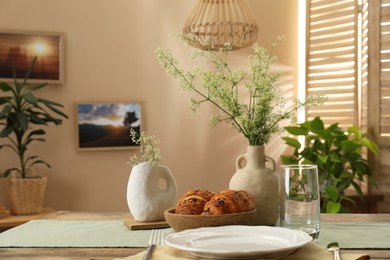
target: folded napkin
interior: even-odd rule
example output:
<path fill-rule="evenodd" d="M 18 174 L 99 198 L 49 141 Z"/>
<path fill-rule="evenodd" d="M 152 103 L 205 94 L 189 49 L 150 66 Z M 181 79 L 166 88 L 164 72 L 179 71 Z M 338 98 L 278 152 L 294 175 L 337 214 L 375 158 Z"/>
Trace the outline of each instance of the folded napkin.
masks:
<path fill-rule="evenodd" d="M 324 248 L 314 243 L 310 243 L 299 249 L 289 256 L 282 259 L 287 260 L 333 260 L 333 253 L 329 252 Z M 160 245 L 155 248 L 151 260 L 155 259 L 184 260 L 200 259 L 190 255 L 183 251 L 181 251 L 165 245 Z M 367 255 L 349 254 L 342 254 L 342 260 L 368 260 L 371 258 Z M 146 252 L 142 252 L 136 255 L 120 259 L 124 260 L 141 260 Z"/>

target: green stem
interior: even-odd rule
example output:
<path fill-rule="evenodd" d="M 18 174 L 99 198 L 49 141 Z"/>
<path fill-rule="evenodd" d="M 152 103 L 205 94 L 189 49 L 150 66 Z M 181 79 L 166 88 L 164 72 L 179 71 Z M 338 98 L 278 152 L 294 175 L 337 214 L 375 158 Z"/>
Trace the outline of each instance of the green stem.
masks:
<path fill-rule="evenodd" d="M 222 107 L 218 105 L 215 101 L 211 99 L 206 95 L 196 89 L 192 84 L 186 77 L 175 65 L 169 57 L 168 57 L 162 53 L 163 56 L 165 60 L 169 62 L 169 64 L 175 71 L 188 87 L 194 91 L 196 93 L 202 97 L 210 102 L 224 113 L 228 115 L 232 120 L 234 122 L 233 126 L 236 128 L 246 136 L 246 132 L 240 125 L 233 116 L 232 114 L 231 114 Z"/>

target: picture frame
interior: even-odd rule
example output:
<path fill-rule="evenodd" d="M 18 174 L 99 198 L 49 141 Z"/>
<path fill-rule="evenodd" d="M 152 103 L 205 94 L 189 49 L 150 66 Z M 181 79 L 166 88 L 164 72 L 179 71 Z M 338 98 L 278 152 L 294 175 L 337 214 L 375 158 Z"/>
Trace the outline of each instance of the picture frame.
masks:
<path fill-rule="evenodd" d="M 23 79 L 34 57 L 37 56 L 37 60 L 30 76 L 28 82 L 34 83 L 47 82 L 45 83 L 61 84 L 65 82 L 64 71 L 64 37 L 63 33 L 55 32 L 21 31 L 0 30 L 0 81 L 10 82 L 13 81 L 13 69 L 15 68 L 16 74 L 18 79 Z"/>
<path fill-rule="evenodd" d="M 130 129 L 133 128 L 139 136 L 142 130 L 143 132 L 143 121 L 142 106 L 141 102 L 126 101 L 122 102 L 93 102 L 75 103 L 76 123 L 77 150 L 82 151 L 109 150 L 137 149 L 141 146 L 132 141 L 130 135 Z"/>

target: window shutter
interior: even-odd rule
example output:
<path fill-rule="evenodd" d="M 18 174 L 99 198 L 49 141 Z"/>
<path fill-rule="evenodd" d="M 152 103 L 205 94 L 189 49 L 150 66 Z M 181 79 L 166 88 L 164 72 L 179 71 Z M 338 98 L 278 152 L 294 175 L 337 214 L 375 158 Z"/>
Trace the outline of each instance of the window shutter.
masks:
<path fill-rule="evenodd" d="M 373 49 L 378 53 L 369 58 L 375 68 L 379 68 L 379 72 L 372 70 L 374 77 L 372 80 L 372 85 L 377 87 L 369 97 L 369 101 L 372 106 L 373 113 L 371 118 L 371 114 L 369 117 L 372 123 L 368 125 L 372 127 L 372 134 L 374 138 L 376 137 L 381 148 L 381 158 L 376 158 L 372 157 L 375 169 L 376 178 L 379 182 L 379 189 L 384 195 L 385 201 L 381 206 L 381 212 L 390 212 L 390 163 L 388 159 L 390 156 L 390 0 L 375 1 L 368 3 L 374 6 L 369 10 L 381 16 L 379 19 L 373 14 L 374 24 L 376 19 L 376 23 L 371 26 L 379 29 L 376 36 L 376 46 L 373 42 Z M 380 61 L 377 60 L 379 56 Z M 371 113 L 371 106 L 369 110 Z"/>
<path fill-rule="evenodd" d="M 359 111 L 358 68 L 358 50 L 357 46 L 358 28 L 358 6 L 354 0 L 308 0 L 307 34 L 306 75 L 306 95 L 317 94 L 323 94 L 328 97 L 328 101 L 321 106 L 315 107 L 307 111 L 306 117 L 308 121 L 319 115 L 327 125 L 338 122 L 340 127 L 347 127 L 353 124 L 358 125 L 359 121 Z"/>
<path fill-rule="evenodd" d="M 380 128 L 381 142 L 385 143 L 388 147 L 390 144 L 390 0 L 382 0 L 381 13 L 381 24 L 380 28 L 381 32 L 380 45 L 380 91 L 381 92 L 380 99 Z"/>

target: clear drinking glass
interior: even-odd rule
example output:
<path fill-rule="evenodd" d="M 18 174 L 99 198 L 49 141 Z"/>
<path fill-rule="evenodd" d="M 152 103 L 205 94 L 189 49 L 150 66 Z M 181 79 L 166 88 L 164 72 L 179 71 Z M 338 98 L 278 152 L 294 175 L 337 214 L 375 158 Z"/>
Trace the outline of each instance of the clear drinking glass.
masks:
<path fill-rule="evenodd" d="M 320 230 L 320 198 L 319 191 L 318 170 L 316 165 L 280 165 L 280 183 L 279 187 L 280 201 L 280 225 L 287 228 L 304 231 L 315 239 L 318 238 Z"/>

